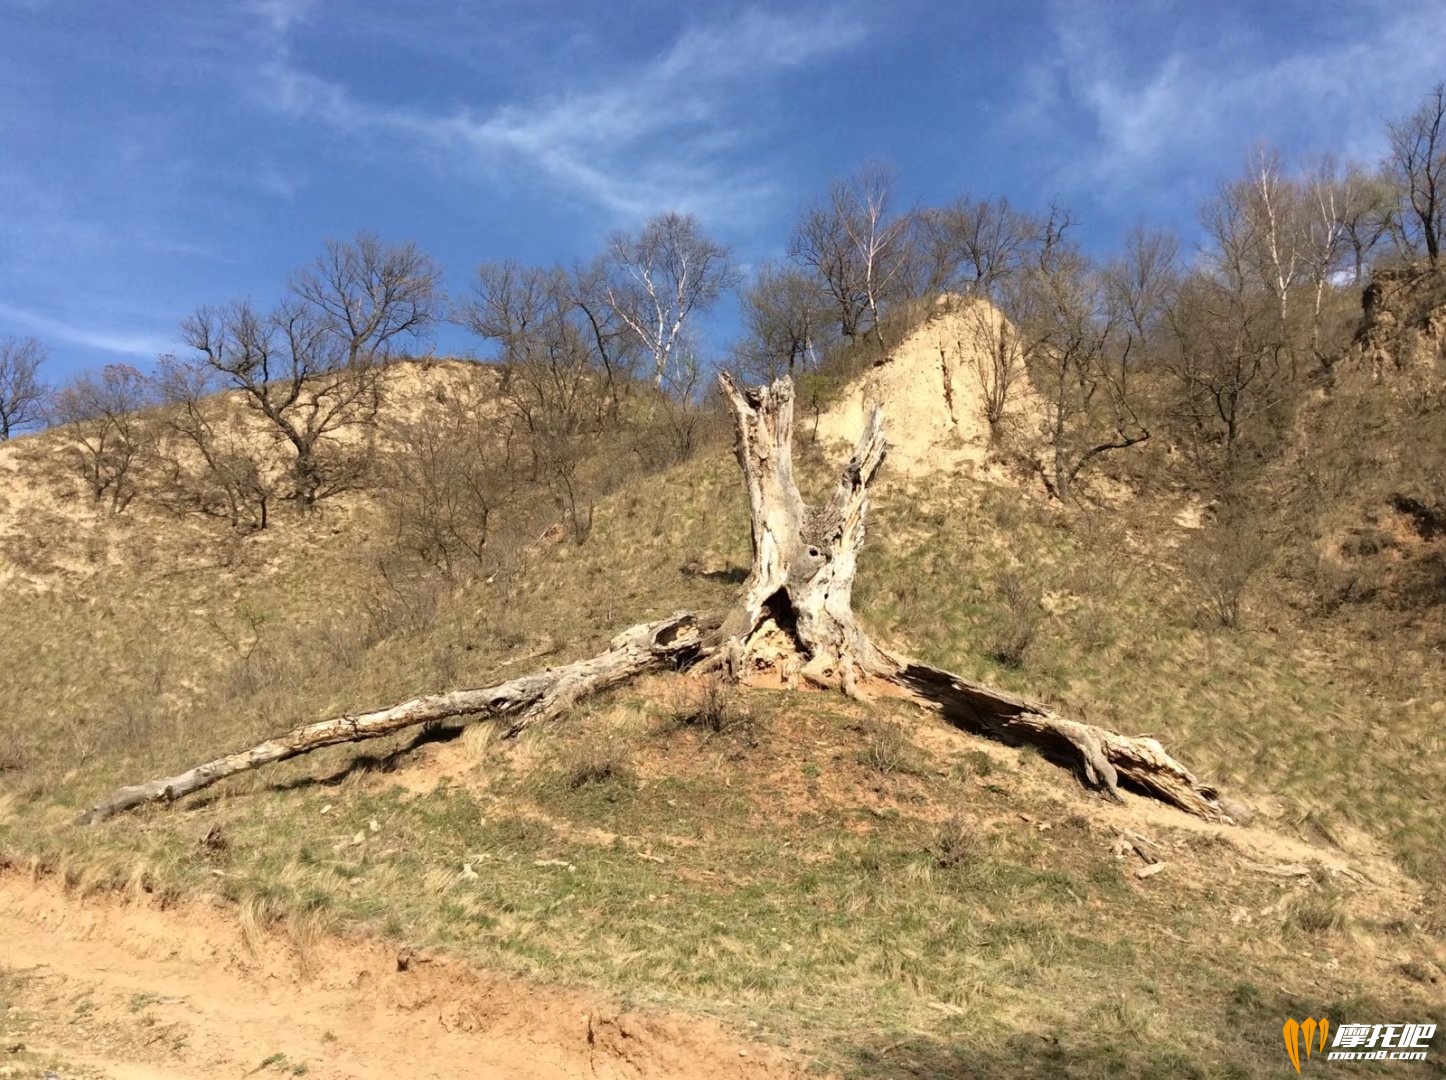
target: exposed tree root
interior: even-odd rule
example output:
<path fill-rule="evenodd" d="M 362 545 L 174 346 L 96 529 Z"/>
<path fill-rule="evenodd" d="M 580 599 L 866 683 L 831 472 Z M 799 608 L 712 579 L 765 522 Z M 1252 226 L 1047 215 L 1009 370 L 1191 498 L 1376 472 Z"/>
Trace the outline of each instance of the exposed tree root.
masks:
<path fill-rule="evenodd" d="M 980 685 L 943 670 L 909 660 L 893 678 L 918 701 L 938 708 L 947 720 L 959 727 L 1013 744 L 1037 746 L 1051 756 L 1078 766 L 1086 783 L 1117 797 L 1120 787 L 1133 788 L 1207 820 L 1232 821 L 1216 789 L 1199 781 L 1185 766 L 1172 757 L 1156 739 L 1143 736 L 1125 736 L 1097 726 L 1059 716 L 1043 704 L 1026 701 Z"/>
<path fill-rule="evenodd" d="M 735 413 L 738 457 L 749 493 L 754 559 L 740 604 L 723 623 L 729 639 L 721 652 L 736 675 L 774 667 L 785 686 L 801 678 L 860 697 L 881 680 L 897 687 L 914 700 L 937 709 L 956 726 L 1016 744 L 1028 744 L 1077 765 L 1086 783 L 1116 796 L 1121 786 L 1131 787 L 1206 819 L 1231 821 L 1215 789 L 1201 782 L 1153 738 L 1128 736 L 1059 715 L 1046 706 L 984 687 L 955 674 L 896 655 L 876 645 L 858 624 L 851 609 L 851 588 L 864 533 L 869 488 L 886 454 L 881 411 L 875 408 L 827 506 L 815 512 L 805 506 L 793 478 L 791 456 L 793 393 L 791 381 L 781 380 L 769 387 L 741 388 L 726 373 L 719 381 Z"/>
<path fill-rule="evenodd" d="M 850 594 L 865 530 L 869 488 L 887 453 L 881 411 L 875 408 L 828 504 L 817 510 L 806 507 L 792 473 L 793 385 L 786 377 L 767 387 L 742 388 L 725 373 L 719 383 L 735 414 L 738 458 L 749 494 L 753 564 L 739 601 L 725 618 L 686 612 L 626 630 L 599 656 L 489 687 L 431 695 L 363 714 L 320 721 L 181 773 L 119 790 L 76 819 L 87 825 L 148 802 L 170 802 L 231 775 L 332 745 L 388 735 L 425 722 L 466 716 L 507 721 L 513 734 L 531 722 L 560 715 L 584 697 L 656 668 L 726 669 L 734 678 L 749 679 L 770 671 L 786 687 L 804 681 L 867 700 L 871 689 L 887 689 L 938 710 L 956 726 L 1011 743 L 1031 745 L 1078 768 L 1085 783 L 1117 797 L 1120 787 L 1132 788 L 1208 820 L 1233 821 L 1216 790 L 1198 779 L 1151 737 L 1128 736 L 1059 715 L 1047 706 L 979 685 L 955 674 L 895 654 L 875 644 L 854 618 Z"/>

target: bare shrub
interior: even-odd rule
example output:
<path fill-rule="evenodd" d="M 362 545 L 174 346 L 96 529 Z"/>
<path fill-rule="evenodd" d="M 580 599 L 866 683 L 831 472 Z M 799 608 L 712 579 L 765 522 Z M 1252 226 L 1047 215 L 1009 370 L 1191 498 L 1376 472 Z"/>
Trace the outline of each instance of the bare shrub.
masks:
<path fill-rule="evenodd" d="M 731 425 L 715 393 L 708 388 L 711 380 L 695 350 L 689 344 L 676 355 L 664 379 L 660 392 L 646 396 L 646 407 L 634 421 L 631 442 L 644 467 L 650 470 L 667 468 L 690 459 L 705 447 L 721 445 Z M 617 483 L 604 483 L 604 487 L 613 488 Z"/>
<path fill-rule="evenodd" d="M 980 389 L 985 418 L 990 427 L 991 436 L 997 436 L 1014 389 L 1023 371 L 1023 357 L 1020 334 L 1003 314 L 990 303 L 976 300 L 968 304 L 965 327 L 955 344 L 961 355 L 967 359 Z"/>
<path fill-rule="evenodd" d="M 678 727 L 699 729 L 714 734 L 722 734 L 736 727 L 744 718 L 737 706 L 735 690 L 731 684 L 720 678 L 712 677 L 701 681 L 685 683 L 678 691 L 673 704 L 672 719 Z"/>
<path fill-rule="evenodd" d="M 385 460 L 382 470 L 382 498 L 398 550 L 437 568 L 449 578 L 459 577 L 466 568 L 480 565 L 494 535 L 497 514 L 517 495 L 518 483 L 512 433 L 506 425 L 499 424 L 481 390 L 473 384 L 436 406 L 427 409 L 414 419 L 397 424 L 392 433 L 396 448 Z"/>
<path fill-rule="evenodd" d="M 67 437 L 65 460 L 72 472 L 84 481 L 97 505 L 106 499 L 112 514 L 124 512 L 138 491 L 136 478 L 154 445 L 157 429 L 154 416 L 145 410 L 154 403 L 150 384 L 138 370 L 125 364 L 106 365 L 99 373 L 79 375 L 60 391 L 55 402 L 55 417 Z"/>
<path fill-rule="evenodd" d="M 155 382 L 161 402 L 167 406 L 161 423 L 163 438 L 157 444 L 157 478 L 150 486 L 150 497 L 176 514 L 193 513 L 225 519 L 234 529 L 265 529 L 269 523 L 271 503 L 282 483 L 279 455 L 273 454 L 274 442 L 249 420 L 249 413 L 221 394 L 209 368 L 163 356 Z"/>
<path fill-rule="evenodd" d="M 896 725 L 884 722 L 865 724 L 862 728 L 867 742 L 859 754 L 859 763 L 884 776 L 917 775 L 922 771 L 915 747 Z"/>
<path fill-rule="evenodd" d="M 1338 897 L 1330 893 L 1311 893 L 1299 897 L 1289 905 L 1286 915 L 1286 925 L 1308 935 L 1320 934 L 1345 929 L 1350 921 L 1342 908 Z"/>
<path fill-rule="evenodd" d="M 998 586 L 1005 613 L 987 653 L 991 658 L 1008 668 L 1019 668 L 1024 664 L 1044 616 L 1039 591 L 1016 573 L 1006 572 L 999 579 Z"/>
<path fill-rule="evenodd" d="M 575 791 L 591 786 L 599 786 L 608 784 L 627 785 L 633 783 L 634 777 L 632 769 L 617 750 L 611 747 L 592 748 L 571 763 L 566 770 L 565 779 L 567 789 Z"/>
<path fill-rule="evenodd" d="M 473 296 L 462 305 L 458 316 L 475 334 L 497 346 L 503 373 L 499 389 L 504 422 L 517 442 L 526 479 L 547 486 L 572 540 L 582 544 L 591 532 L 594 498 L 584 466 L 600 438 L 610 430 L 617 406 L 612 364 L 589 309 L 578 302 L 576 283 L 564 270 L 529 267 L 509 262 L 482 266 Z"/>
<path fill-rule="evenodd" d="M 1213 623 L 1226 628 L 1237 628 L 1242 622 L 1242 603 L 1248 585 L 1257 572 L 1265 566 L 1270 554 L 1270 545 L 1262 535 L 1258 524 L 1243 517 L 1231 516 L 1222 519 L 1201 533 L 1192 550 L 1190 571 L 1200 594 L 1202 608 Z"/>
<path fill-rule="evenodd" d="M 981 845 L 977 836 L 961 817 L 955 816 L 950 818 L 941 825 L 927 849 L 938 869 L 951 870 L 966 866 L 978 859 Z"/>
<path fill-rule="evenodd" d="M 0 442 L 8 440 L 23 428 L 41 421 L 48 391 L 37 373 L 47 357 L 45 347 L 34 338 L 0 340 Z"/>
<path fill-rule="evenodd" d="M 382 560 L 378 565 L 382 587 L 364 601 L 363 609 L 364 629 L 361 646 L 365 649 L 385 640 L 416 635 L 425 632 L 435 625 L 447 591 L 433 573 L 409 573 L 403 568 Z"/>

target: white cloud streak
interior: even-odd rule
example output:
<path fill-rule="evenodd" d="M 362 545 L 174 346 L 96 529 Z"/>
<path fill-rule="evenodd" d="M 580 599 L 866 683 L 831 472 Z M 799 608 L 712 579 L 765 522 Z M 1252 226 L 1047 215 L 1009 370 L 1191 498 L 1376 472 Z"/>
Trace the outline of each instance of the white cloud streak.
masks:
<path fill-rule="evenodd" d="M 503 180 L 513 178 L 513 168 L 542 176 L 566 192 L 621 219 L 634 219 L 665 208 L 694 212 L 708 219 L 751 214 L 774 189 L 759 165 L 741 165 L 733 152 L 757 135 L 740 102 L 760 78 L 798 68 L 844 50 L 863 40 L 864 26 L 834 10 L 810 17 L 749 11 L 735 21 L 695 27 L 681 34 L 664 53 L 628 73 L 582 90 L 561 93 L 545 100 L 442 113 L 364 102 L 345 87 L 299 68 L 283 47 L 265 67 L 265 102 L 276 110 L 362 138 L 377 136 L 407 139 L 417 147 L 460 155 L 468 166 Z"/>
<path fill-rule="evenodd" d="M 1110 34 L 1112 8 L 1076 3 L 1057 7 L 1053 24 L 1055 47 L 1026 80 L 1033 90 L 1014 118 L 1023 130 L 1059 130 L 1058 116 L 1082 109 L 1093 122 L 1092 134 L 1061 133 L 1082 145 L 1071 158 L 1069 175 L 1078 183 L 1126 189 L 1146 185 L 1178 166 L 1198 174 L 1200 158 L 1218 157 L 1223 150 L 1243 156 L 1253 140 L 1291 134 L 1319 137 L 1322 148 L 1369 160 L 1381 153 L 1385 121 L 1442 77 L 1439 54 L 1424 44 L 1446 24 L 1446 5 L 1437 0 L 1370 5 L 1351 20 L 1352 37 L 1338 42 L 1290 51 L 1290 43 L 1275 57 L 1262 57 L 1259 42 L 1193 40 L 1145 66 Z"/>
<path fill-rule="evenodd" d="M 245 7 L 264 22 L 274 33 L 284 35 L 297 23 L 304 20 L 314 6 L 316 0 L 247 0 Z"/>
<path fill-rule="evenodd" d="M 0 302 L 0 316 L 19 325 L 28 331 L 70 344 L 122 356 L 152 359 L 175 348 L 175 342 L 159 335 L 80 326 L 30 310 Z"/>

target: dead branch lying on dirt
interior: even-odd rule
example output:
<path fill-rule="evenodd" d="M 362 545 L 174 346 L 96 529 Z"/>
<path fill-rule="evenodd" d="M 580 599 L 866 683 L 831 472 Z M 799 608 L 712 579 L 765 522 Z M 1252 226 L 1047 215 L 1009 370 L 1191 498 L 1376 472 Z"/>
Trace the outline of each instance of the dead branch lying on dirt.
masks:
<path fill-rule="evenodd" d="M 666 619 L 629 628 L 614 638 L 608 650 L 596 656 L 485 688 L 459 690 L 421 697 L 366 713 L 345 715 L 305 725 L 240 752 L 227 755 L 175 775 L 121 788 L 77 817 L 77 824 L 92 824 L 147 803 L 174 801 L 238 773 L 288 759 L 327 746 L 382 737 L 425 723 L 458 718 L 506 720 L 513 734 L 531 723 L 560 715 L 583 698 L 652 670 L 687 665 L 698 657 L 701 636 L 718 622 L 691 612 L 680 612 Z"/>
<path fill-rule="evenodd" d="M 724 670 L 737 680 L 838 688 L 861 700 L 875 692 L 903 696 L 937 710 L 955 726 L 1017 745 L 1032 745 L 1078 769 L 1085 783 L 1118 798 L 1120 788 L 1130 788 L 1208 820 L 1233 821 L 1217 790 L 1199 780 L 1154 738 L 1125 735 L 1059 715 L 1047 706 L 988 688 L 955 674 L 895 654 L 875 644 L 854 618 L 851 593 L 867 517 L 869 490 L 886 455 L 882 411 L 875 407 L 827 505 L 816 509 L 805 505 L 792 473 L 793 385 L 787 377 L 765 387 L 742 388 L 726 373 L 719 382 L 736 418 L 736 451 L 749 495 L 753 565 L 737 605 L 723 618 L 684 613 L 622 632 L 608 651 L 590 659 L 483 689 L 438 694 L 367 713 L 318 722 L 171 777 L 123 788 L 79 817 L 88 824 L 148 802 L 172 801 L 237 773 L 330 745 L 382 736 L 428 721 L 467 716 L 509 720 L 513 732 L 538 719 L 557 716 L 584 697 L 656 668 Z"/>

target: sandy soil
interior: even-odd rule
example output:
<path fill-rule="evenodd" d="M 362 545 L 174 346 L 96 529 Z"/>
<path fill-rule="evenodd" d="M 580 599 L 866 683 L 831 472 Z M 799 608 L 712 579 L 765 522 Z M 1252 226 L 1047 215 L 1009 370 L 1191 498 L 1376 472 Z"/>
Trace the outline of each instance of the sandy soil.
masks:
<path fill-rule="evenodd" d="M 1000 331 L 1003 316 L 984 301 L 951 298 L 889 353 L 889 359 L 855 380 L 843 397 L 819 418 L 818 432 L 822 440 L 835 444 L 845 453 L 852 448 L 874 403 L 885 405 L 885 428 L 889 444 L 889 470 L 908 476 L 926 476 L 938 472 L 989 472 L 992 443 L 979 364 L 987 363 L 985 350 Z M 1009 393 L 1001 428 L 1024 446 L 1038 440 L 1041 409 L 1020 363 Z"/>
<path fill-rule="evenodd" d="M 776 1050 L 739 1042 L 707 1019 L 626 1011 L 601 998 L 552 989 L 369 943 L 328 939 L 306 941 L 245 928 L 233 909 L 194 904 L 163 911 L 145 896 L 129 904 L 112 895 L 78 900 L 19 875 L 0 873 L 0 992 L 9 1008 L 0 1012 L 0 1076 L 104 1077 L 119 1080 L 291 1075 L 337 1080 L 408 1080 L 435 1077 L 493 1080 L 554 1080 L 574 1077 L 781 1080 L 805 1075 Z"/>

